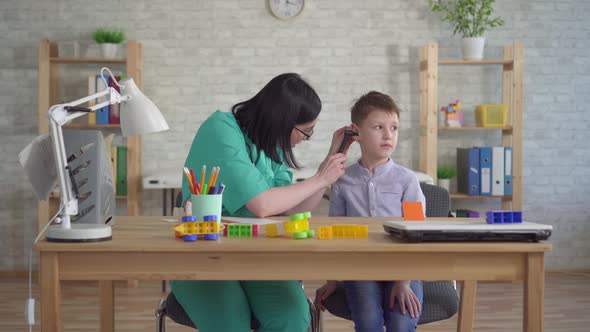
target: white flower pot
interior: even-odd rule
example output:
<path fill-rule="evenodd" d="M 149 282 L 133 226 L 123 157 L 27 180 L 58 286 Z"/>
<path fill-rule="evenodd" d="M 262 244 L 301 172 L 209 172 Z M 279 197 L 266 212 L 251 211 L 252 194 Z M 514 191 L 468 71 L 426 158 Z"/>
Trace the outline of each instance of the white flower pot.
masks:
<path fill-rule="evenodd" d="M 101 43 L 100 45 L 101 53 L 102 57 L 107 58 L 116 58 L 117 56 L 118 47 L 119 45 L 118 44 L 110 43 Z"/>
<path fill-rule="evenodd" d="M 445 188 L 448 192 L 449 191 L 450 185 L 450 179 L 438 179 L 438 186 Z"/>
<path fill-rule="evenodd" d="M 468 37 L 463 39 L 462 47 L 463 57 L 464 60 L 479 60 L 483 59 L 483 55 L 485 42 L 485 37 Z"/>

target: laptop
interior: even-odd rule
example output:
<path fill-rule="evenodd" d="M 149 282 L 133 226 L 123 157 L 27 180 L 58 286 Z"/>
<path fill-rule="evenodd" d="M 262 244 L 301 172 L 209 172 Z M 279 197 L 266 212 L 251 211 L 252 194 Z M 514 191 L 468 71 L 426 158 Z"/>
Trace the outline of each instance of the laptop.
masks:
<path fill-rule="evenodd" d="M 430 218 L 426 221 L 384 221 L 383 226 L 386 232 L 397 238 L 407 242 L 437 242 L 494 241 L 524 241 L 529 242 L 546 240 L 550 237 L 553 226 L 528 222 L 504 224 L 489 224 L 480 219 L 464 221 L 463 220 L 451 221 L 447 219 L 442 219 Z"/>

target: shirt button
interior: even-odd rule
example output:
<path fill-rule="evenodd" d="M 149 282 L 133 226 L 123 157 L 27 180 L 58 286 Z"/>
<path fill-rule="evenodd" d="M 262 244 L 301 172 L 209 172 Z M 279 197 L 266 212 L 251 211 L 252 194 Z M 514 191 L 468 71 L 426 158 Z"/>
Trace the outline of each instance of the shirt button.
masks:
<path fill-rule="evenodd" d="M 374 185 L 371 181 L 369 184 L 372 188 Z"/>

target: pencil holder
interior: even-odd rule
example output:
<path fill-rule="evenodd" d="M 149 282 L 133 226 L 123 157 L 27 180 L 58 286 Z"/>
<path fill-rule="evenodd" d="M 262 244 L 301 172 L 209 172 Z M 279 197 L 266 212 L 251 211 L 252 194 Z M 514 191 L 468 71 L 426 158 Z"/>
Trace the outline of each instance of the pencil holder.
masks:
<path fill-rule="evenodd" d="M 198 195 L 192 194 L 191 197 L 193 215 L 197 218 L 197 221 L 204 221 L 204 216 L 209 216 L 211 215 L 216 216 L 218 224 L 221 220 L 222 200 L 222 194 L 208 195 Z"/>

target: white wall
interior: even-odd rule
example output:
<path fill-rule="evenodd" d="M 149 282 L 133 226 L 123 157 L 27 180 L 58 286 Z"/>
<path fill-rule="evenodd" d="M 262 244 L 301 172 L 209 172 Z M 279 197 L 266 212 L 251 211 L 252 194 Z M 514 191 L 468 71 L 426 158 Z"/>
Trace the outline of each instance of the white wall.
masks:
<path fill-rule="evenodd" d="M 213 1 L 198 0 L 134 2 L 128 1 L 54 1 L 6 0 L 0 3 L 0 148 L 5 163 L 0 163 L 0 270 L 22 270 L 26 268 L 26 254 L 36 230 L 36 202 L 30 186 L 17 162 L 17 154 L 37 133 L 37 44 L 41 38 L 89 41 L 91 31 L 101 26 L 123 27 L 129 38 L 144 42 L 144 91 L 158 104 L 171 125 L 170 132 L 144 137 L 144 174 L 162 167 L 181 167 L 195 132 L 206 116 L 216 109 L 228 110 L 232 104 L 250 97 L 276 74 L 291 71 L 301 73 L 317 89 L 324 106 L 314 138 L 295 152 L 304 166 L 315 168 L 324 156 L 332 130 L 348 123 L 348 109 L 353 99 L 373 88 L 393 96 L 403 110 L 400 142 L 393 159 L 410 168 L 418 168 L 418 47 L 433 39 L 441 42 L 441 57 L 459 57 L 459 38 L 452 36 L 448 25 L 429 12 L 425 1 L 397 0 L 308 0 L 303 16 L 287 23 L 271 17 L 264 0 L 235 0 Z M 525 43 L 524 198 L 524 213 L 527 220 L 552 224 L 554 252 L 549 255 L 547 267 L 553 269 L 590 268 L 590 245 L 585 243 L 590 232 L 590 214 L 584 206 L 590 183 L 590 152 L 585 135 L 590 122 L 584 112 L 590 100 L 590 30 L 586 20 L 590 13 L 590 4 L 585 0 L 553 1 L 497 0 L 496 8 L 507 24 L 489 33 L 486 57 L 500 56 L 502 46 L 518 39 Z M 500 102 L 500 68 L 444 68 L 440 71 L 440 103 L 445 104 L 458 98 L 463 100 L 468 114 L 474 104 Z M 441 136 L 440 161 L 453 162 L 455 147 L 476 144 L 500 144 L 498 133 Z M 145 191 L 145 213 L 160 214 L 161 192 Z M 85 87 L 77 88 L 79 76 L 74 73 L 63 94 L 66 101 L 85 94 Z M 500 208 L 497 201 L 481 200 L 472 203 L 483 209 Z M 455 207 L 466 206 L 467 202 L 457 202 Z"/>

